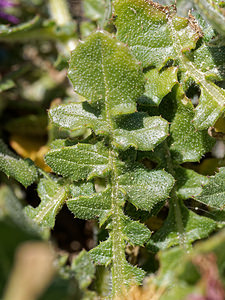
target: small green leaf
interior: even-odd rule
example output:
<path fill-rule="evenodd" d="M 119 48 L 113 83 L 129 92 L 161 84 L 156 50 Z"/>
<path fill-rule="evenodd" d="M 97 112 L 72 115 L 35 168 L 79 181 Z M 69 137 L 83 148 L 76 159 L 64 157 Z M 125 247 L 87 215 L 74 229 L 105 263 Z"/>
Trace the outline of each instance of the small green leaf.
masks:
<path fill-rule="evenodd" d="M 203 87 L 201 90 L 201 95 L 199 101 L 199 105 L 197 106 L 194 121 L 194 125 L 199 129 L 203 129 L 207 128 L 215 123 L 217 119 L 221 116 L 224 111 L 225 103 L 225 90 L 222 89 L 212 82 L 207 82 L 204 89 Z"/>
<path fill-rule="evenodd" d="M 170 203 L 169 214 L 165 222 L 161 228 L 154 234 L 150 240 L 147 245 L 149 249 L 155 251 L 155 250 L 164 249 L 177 245 L 184 247 L 188 247 L 192 242 L 199 239 L 208 237 L 211 232 L 216 229 L 216 222 L 203 216 L 199 216 L 193 212 L 189 210 L 179 201 L 178 203 Z"/>
<path fill-rule="evenodd" d="M 74 274 L 75 272 L 75 278 L 78 280 L 80 288 L 83 289 L 84 289 L 90 285 L 95 276 L 95 268 L 91 260 L 89 253 L 88 253 L 84 250 L 80 252 L 78 256 L 74 259 L 73 260 L 71 264 L 71 270 Z"/>
<path fill-rule="evenodd" d="M 156 147 L 160 143 L 168 136 L 168 122 L 160 117 L 150 117 L 145 113 L 135 113 L 130 115 L 122 117 L 117 123 L 119 128 L 114 130 L 114 137 L 113 144 L 120 149 L 125 150 L 131 146 L 139 150 L 145 151 L 149 151 Z"/>
<path fill-rule="evenodd" d="M 112 243 L 111 238 L 108 238 L 106 241 L 102 242 L 96 247 L 93 249 L 89 251 L 89 253 L 92 259 L 96 264 L 105 265 L 107 265 L 106 266 L 110 264 L 112 260 Z"/>
<path fill-rule="evenodd" d="M 111 115 L 132 113 L 136 111 L 136 98 L 144 92 L 144 86 L 143 75 L 137 60 L 131 55 L 127 47 L 115 39 L 106 32 L 99 31 L 89 36 L 84 43 L 80 43 L 74 51 L 73 51 L 68 75 L 76 92 L 86 98 L 89 103 L 105 104 L 107 110 L 110 110 Z"/>
<path fill-rule="evenodd" d="M 174 85 L 178 82 L 177 75 L 178 68 L 174 67 L 170 67 L 160 72 L 156 69 L 152 69 L 145 74 L 145 76 L 147 80 L 145 87 L 145 91 L 144 96 L 140 97 L 138 101 L 138 103 L 145 105 L 150 105 L 154 106 L 159 105 L 164 96 L 166 96 L 172 89 Z"/>
<path fill-rule="evenodd" d="M 26 187 L 32 184 L 37 178 L 38 177 L 37 170 L 34 165 L 32 161 L 28 159 L 24 160 L 18 156 L 8 149 L 4 142 L 0 139 L 0 170 L 4 172 L 7 176 L 10 176 L 14 178 Z"/>
<path fill-rule="evenodd" d="M 177 190 L 176 194 L 177 193 L 178 197 L 184 200 L 200 194 L 202 190 L 202 185 L 204 185 L 208 182 L 208 178 L 205 176 L 201 175 L 190 169 L 187 169 L 179 166 L 175 168 L 174 167 Z"/>
<path fill-rule="evenodd" d="M 211 150 L 211 149 L 215 142 L 215 140 L 209 136 L 206 130 L 202 130 L 196 131 L 196 130 L 192 121 L 194 117 L 194 108 L 191 102 L 185 95 L 181 87 L 182 86 L 177 85 L 161 104 L 160 109 L 164 117 L 170 112 L 169 121 L 173 121 L 170 130 L 171 136 L 169 141 L 170 145 L 170 150 L 173 158 L 176 162 L 181 163 L 191 161 L 198 161 L 201 159 L 202 155 Z"/>
<path fill-rule="evenodd" d="M 120 187 L 127 195 L 130 202 L 135 206 L 140 209 L 150 211 L 154 205 L 162 201 L 167 199 L 172 188 L 174 184 L 174 180 L 172 176 L 166 172 L 161 170 L 150 170 L 139 167 L 135 168 L 135 169 L 128 171 L 123 175 L 119 176 L 119 183 Z"/>
<path fill-rule="evenodd" d="M 89 107 L 89 111 L 85 109 L 83 104 L 79 103 L 72 103 L 70 104 L 62 105 L 55 107 L 52 109 L 50 109 L 49 114 L 50 118 L 54 124 L 60 127 L 71 130 L 75 130 L 80 129 L 84 127 L 91 128 L 95 131 L 96 134 L 99 134 L 107 132 L 107 124 L 103 119 L 99 118 L 95 114 L 94 110 Z"/>
<path fill-rule="evenodd" d="M 45 157 L 46 162 L 52 169 L 56 173 L 72 179 L 76 181 L 86 178 L 91 179 L 96 176 L 102 177 L 106 175 L 109 171 L 108 160 L 108 152 L 106 148 L 100 142 L 94 145 L 88 144 L 78 144 L 74 146 L 62 148 L 62 149 L 51 150 Z"/>
<path fill-rule="evenodd" d="M 75 198 L 69 199 L 67 201 L 67 205 L 70 210 L 71 210 L 75 217 L 82 219 L 89 219 L 100 218 L 100 226 L 104 223 L 110 212 L 111 206 L 111 194 L 112 192 L 110 186 L 103 191 L 98 193 L 94 193 L 90 195 L 81 195 Z"/>
<path fill-rule="evenodd" d="M 45 178 L 41 179 L 38 185 L 38 194 L 41 200 L 41 202 L 37 208 L 34 208 L 30 206 L 25 206 L 25 213 L 36 223 L 42 227 L 53 228 L 55 224 L 55 219 L 57 214 L 62 207 L 68 195 L 67 188 L 61 186 L 55 181 L 49 177 L 50 178 Z"/>
<path fill-rule="evenodd" d="M 134 283 L 141 284 L 143 280 L 146 273 L 145 271 L 140 268 L 136 267 L 138 266 L 133 266 L 127 262 L 126 262 L 124 266 L 124 269 L 126 278 L 126 282 L 124 282 L 124 285 L 127 286 L 132 286 Z"/>
<path fill-rule="evenodd" d="M 123 224 L 124 222 L 123 232 L 125 236 L 125 239 L 130 243 L 134 245 L 138 245 L 143 246 L 149 239 L 151 235 L 151 233 L 147 227 L 143 224 L 139 223 L 138 221 L 134 221 L 127 217 L 124 221 Z"/>
<path fill-rule="evenodd" d="M 203 188 L 202 192 L 199 196 L 195 197 L 196 200 L 205 204 L 211 207 L 213 207 L 219 209 L 225 209 L 225 167 L 219 169 L 219 173 L 218 173 L 214 176 L 210 177 L 208 182 Z"/>

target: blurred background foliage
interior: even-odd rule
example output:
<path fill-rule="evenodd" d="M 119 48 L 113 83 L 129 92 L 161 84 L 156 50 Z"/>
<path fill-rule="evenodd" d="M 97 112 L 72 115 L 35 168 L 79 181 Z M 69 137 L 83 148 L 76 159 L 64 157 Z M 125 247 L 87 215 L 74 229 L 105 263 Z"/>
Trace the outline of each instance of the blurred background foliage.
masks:
<path fill-rule="evenodd" d="M 106 22 L 111 16 L 110 1 L 104 0 L 48 0 L 0 0 L 0 136 L 12 151 L 24 158 L 30 158 L 40 168 L 47 172 L 51 171 L 42 158 L 48 150 L 49 143 L 55 139 L 89 134 L 85 131 L 70 132 L 56 128 L 48 122 L 47 109 L 59 103 L 77 101 L 80 97 L 73 92 L 67 77 L 68 62 L 71 50 L 75 48 L 77 43 L 97 28 L 105 28 L 111 32 L 115 30 L 112 21 Z M 96 292 L 104 298 L 110 288 L 109 271 L 102 267 L 93 267 L 86 250 L 90 249 L 107 234 L 103 230 L 97 231 L 95 223 L 91 221 L 75 220 L 65 206 L 57 217 L 54 229 L 50 232 L 41 232 L 24 216 L 23 207 L 28 204 L 36 207 L 40 203 L 35 182 L 27 188 L 0 172 L 0 299 L 35 300 L 98 299 Z M 221 231 L 208 240 L 197 243 L 191 253 L 175 247 L 156 256 L 141 248 L 137 258 L 138 249 L 127 249 L 127 254 L 134 263 L 139 262 L 149 275 L 142 288 L 134 287 L 124 299 L 162 299 L 168 300 L 193 299 L 198 300 L 211 299 L 224 300 L 225 268 L 225 232 Z M 183 165 L 205 175 L 211 175 L 217 173 L 218 168 L 225 165 L 224 152 L 225 121 L 222 117 L 215 125 L 212 134 L 218 133 L 216 145 L 199 163 L 187 163 Z M 178 15 L 187 16 L 189 10 L 193 8 L 192 15 L 198 15 L 196 8 L 200 3 L 183 0 L 177 0 Z M 159 215 L 148 220 L 147 224 L 153 230 L 161 227 L 168 211 L 166 207 L 161 210 Z M 193 199 L 187 204 L 197 209 L 199 214 L 212 213 L 203 205 L 197 207 Z M 224 14 L 224 1 L 214 1 L 214 8 Z M 194 86 L 189 92 L 194 103 L 198 97 L 198 89 Z M 202 23 L 208 30 L 208 34 L 212 36 L 214 31 L 203 18 Z M 215 291 L 217 298 L 205 298 L 201 296 L 203 289 L 206 296 Z M 169 0 L 162 0 L 162 4 L 174 4 Z M 50 235 L 53 242 L 51 245 L 47 242 Z M 31 285 L 29 278 L 36 278 Z M 157 271 L 157 275 L 152 275 Z"/>

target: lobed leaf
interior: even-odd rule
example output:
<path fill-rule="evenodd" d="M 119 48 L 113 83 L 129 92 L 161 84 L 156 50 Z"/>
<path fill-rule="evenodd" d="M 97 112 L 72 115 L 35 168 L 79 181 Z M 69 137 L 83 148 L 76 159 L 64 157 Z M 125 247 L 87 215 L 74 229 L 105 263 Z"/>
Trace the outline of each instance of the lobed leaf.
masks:
<path fill-rule="evenodd" d="M 199 104 L 196 109 L 194 121 L 194 125 L 199 129 L 203 129 L 207 128 L 215 123 L 218 118 L 223 114 L 225 105 L 225 90 L 222 89 L 212 82 L 206 82 L 206 83 L 201 90 L 201 95 L 199 100 Z"/>
<path fill-rule="evenodd" d="M 131 220 L 130 218 L 126 217 L 123 222 L 123 226 L 124 226 L 122 230 L 125 236 L 125 239 L 130 243 L 134 245 L 138 245 L 142 246 L 150 239 L 151 233 L 147 227 L 143 224 L 139 223 L 141 222 Z"/>
<path fill-rule="evenodd" d="M 145 74 L 146 79 L 147 81 L 145 85 L 145 92 L 143 96 L 142 96 L 138 99 L 138 103 L 145 105 L 158 106 L 163 98 L 171 91 L 174 85 L 178 82 L 177 75 L 178 68 L 174 67 L 170 67 L 166 69 L 159 72 L 156 68 L 149 71 Z"/>
<path fill-rule="evenodd" d="M 108 217 L 110 213 L 111 207 L 111 194 L 112 192 L 110 187 L 108 187 L 103 191 L 98 193 L 94 193 L 90 195 L 81 195 L 75 198 L 69 199 L 67 201 L 67 205 L 70 210 L 71 210 L 75 217 L 82 219 L 89 219 L 100 218 L 100 225 L 102 225 Z"/>
<path fill-rule="evenodd" d="M 105 103 L 106 109 L 111 115 L 126 114 L 136 112 L 136 98 L 142 94 L 144 90 L 143 74 L 137 60 L 132 56 L 127 47 L 115 39 L 106 32 L 98 31 L 90 35 L 84 43 L 80 43 L 72 53 L 72 56 L 68 75 L 73 85 L 75 91 L 85 97 L 89 103 L 102 105 Z"/>
<path fill-rule="evenodd" d="M 37 170 L 34 165 L 32 161 L 28 159 L 24 160 L 18 156 L 8 149 L 4 142 L 0 139 L 0 170 L 4 172 L 7 176 L 10 176 L 14 178 L 26 187 L 32 184 L 37 178 L 38 177 Z"/>
<path fill-rule="evenodd" d="M 58 106 L 53 108 L 49 110 L 49 116 L 53 123 L 58 126 L 67 129 L 71 130 L 75 130 L 80 129 L 84 127 L 90 128 L 94 130 L 96 134 L 100 134 L 104 133 L 108 131 L 107 124 L 102 118 L 98 118 L 95 113 L 94 110 L 89 107 L 89 111 L 86 109 L 85 111 L 84 105 L 80 103 L 70 103 L 72 104 L 67 104 Z"/>
<path fill-rule="evenodd" d="M 45 157 L 46 162 L 52 169 L 56 173 L 72 179 L 76 181 L 86 178 L 91 179 L 97 176 L 102 177 L 106 175 L 109 171 L 108 158 L 108 152 L 101 142 L 94 145 L 90 144 L 78 144 L 74 146 L 53 150 L 47 153 Z"/>
<path fill-rule="evenodd" d="M 104 265 L 108 266 L 111 262 L 113 257 L 112 248 L 112 242 L 111 238 L 109 238 L 105 241 L 100 243 L 98 246 L 93 249 L 89 251 L 89 253 L 92 259 L 96 264 Z"/>
<path fill-rule="evenodd" d="M 150 211 L 154 205 L 162 201 L 167 199 L 172 188 L 174 184 L 174 180 L 172 176 L 166 172 L 161 170 L 151 170 L 145 169 L 141 167 L 136 167 L 135 169 L 127 170 L 127 172 L 119 177 L 119 185 L 121 189 L 125 192 L 129 200 L 133 205 L 139 209 Z"/>
<path fill-rule="evenodd" d="M 185 207 L 181 201 L 175 203 L 171 202 L 168 216 L 162 227 L 154 234 L 146 246 L 153 251 L 161 249 L 165 249 L 176 245 L 180 245 L 182 247 L 187 247 L 194 241 L 199 239 L 206 238 L 212 231 L 216 229 L 216 222 L 203 216 L 199 216 Z"/>
<path fill-rule="evenodd" d="M 76 280 L 78 280 L 79 284 L 79 286 L 83 289 L 89 286 L 95 276 L 95 267 L 92 262 L 89 254 L 84 250 L 83 249 L 75 259 L 74 258 L 71 264 L 71 271 L 76 274 L 75 275 Z"/>
<path fill-rule="evenodd" d="M 49 177 L 50 178 L 42 178 L 39 183 L 37 191 L 40 198 L 41 202 L 38 207 L 34 208 L 30 206 L 25 206 L 25 213 L 36 223 L 42 227 L 53 228 L 55 224 L 55 220 L 56 216 L 63 205 L 68 195 L 68 192 L 66 187 L 61 186 L 55 181 Z"/>
<path fill-rule="evenodd" d="M 195 197 L 196 200 L 207 205 L 208 206 L 213 207 L 219 209 L 224 209 L 225 207 L 225 167 L 219 169 L 219 173 L 218 173 L 214 176 L 210 177 L 208 182 L 204 186 L 200 195 Z"/>
<path fill-rule="evenodd" d="M 125 279 L 124 286 L 132 286 L 134 283 L 141 284 L 143 280 L 146 273 L 145 271 L 140 268 L 136 267 L 138 266 L 133 266 L 127 262 L 126 262 L 124 266 Z M 113 273 L 113 270 L 112 271 Z"/>
<path fill-rule="evenodd" d="M 170 142 L 170 150 L 173 158 L 176 162 L 181 163 L 189 161 L 198 161 L 201 159 L 202 155 L 211 150 L 211 149 L 215 142 L 214 139 L 209 136 L 206 130 L 196 130 L 192 121 L 194 116 L 194 108 L 191 102 L 185 95 L 181 87 L 177 85 L 172 92 L 166 99 L 162 104 L 160 109 L 163 113 L 164 117 L 168 116 L 168 120 L 172 122 L 170 130 L 171 135 Z"/>
<path fill-rule="evenodd" d="M 178 166 L 174 168 L 176 183 L 177 190 L 176 192 L 179 198 L 184 200 L 200 194 L 202 190 L 202 186 L 208 183 L 208 178 L 195 172 L 194 170 L 188 169 Z"/>
<path fill-rule="evenodd" d="M 114 130 L 113 140 L 113 144 L 118 148 L 122 150 L 127 150 L 131 146 L 139 150 L 144 151 L 149 151 L 156 147 L 160 143 L 168 136 L 168 122 L 160 117 L 150 117 L 145 113 L 137 113 L 139 112 L 122 117 L 117 123 L 119 128 Z"/>

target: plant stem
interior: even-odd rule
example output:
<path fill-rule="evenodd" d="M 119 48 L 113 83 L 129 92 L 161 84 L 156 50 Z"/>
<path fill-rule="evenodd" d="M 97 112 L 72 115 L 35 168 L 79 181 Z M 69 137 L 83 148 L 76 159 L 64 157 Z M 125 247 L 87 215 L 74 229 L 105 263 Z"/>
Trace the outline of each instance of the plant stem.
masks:
<path fill-rule="evenodd" d="M 60 26 L 64 26 L 72 23 L 73 21 L 72 17 L 69 11 L 68 4 L 66 0 L 49 0 L 49 8 L 50 14 L 55 23 Z M 68 55 L 71 51 L 75 49 L 77 44 L 77 40 L 76 39 L 71 37 L 66 42 L 64 46 L 64 53 Z"/>

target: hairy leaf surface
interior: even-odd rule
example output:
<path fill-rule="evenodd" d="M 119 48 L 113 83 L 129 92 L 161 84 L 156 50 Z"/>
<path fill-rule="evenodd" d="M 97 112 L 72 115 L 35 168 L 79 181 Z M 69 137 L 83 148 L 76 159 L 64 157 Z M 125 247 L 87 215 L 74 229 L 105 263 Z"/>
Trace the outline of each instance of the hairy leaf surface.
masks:
<path fill-rule="evenodd" d="M 76 217 L 82 219 L 93 219 L 99 217 L 100 219 L 100 225 L 102 225 L 108 216 L 109 216 L 111 207 L 111 194 L 112 192 L 110 186 L 103 191 L 98 193 L 94 193 L 88 196 L 89 195 L 81 195 L 75 198 L 69 199 L 67 200 L 67 204 L 68 208 L 72 211 L 75 216 Z"/>
<path fill-rule="evenodd" d="M 168 136 L 168 122 L 160 117 L 150 117 L 144 113 L 134 113 L 136 114 L 131 114 L 127 116 L 123 116 L 119 122 L 117 122 L 119 128 L 114 130 L 114 135 L 113 144 L 120 149 L 125 150 L 131 146 L 139 150 L 144 151 L 149 151 L 156 147 L 160 143 Z"/>
<path fill-rule="evenodd" d="M 161 170 L 148 170 L 140 167 L 133 170 L 128 171 L 123 175 L 119 176 L 119 184 L 121 189 L 124 190 L 128 197 L 128 200 L 135 206 L 140 209 L 150 211 L 155 204 L 167 199 L 172 188 L 174 183 L 174 180 L 172 176 L 166 172 Z"/>
<path fill-rule="evenodd" d="M 86 98 L 89 103 L 95 103 L 103 105 L 105 101 L 106 110 L 109 110 L 111 115 L 116 115 L 121 114 L 132 113 L 136 111 L 136 98 L 142 94 L 144 90 L 144 86 L 143 75 L 137 60 L 132 56 L 127 47 L 115 39 L 113 39 L 107 32 L 99 31 L 86 38 L 88 39 L 84 43 L 80 43 L 73 53 L 68 75 L 76 92 Z"/>
<path fill-rule="evenodd" d="M 171 91 L 173 87 L 178 81 L 177 77 L 177 73 L 178 69 L 175 67 L 170 67 L 166 69 L 159 72 L 156 68 L 152 69 L 145 74 L 146 79 L 147 81 L 145 87 L 145 91 L 144 95 L 139 98 L 138 103 L 145 105 L 150 105 L 154 106 L 159 105 L 164 96 L 165 96 Z"/>
<path fill-rule="evenodd" d="M 89 107 L 89 111 L 84 109 L 83 104 L 79 103 L 70 103 L 72 104 L 61 105 L 54 108 L 49 111 L 49 115 L 53 123 L 60 127 L 71 130 L 75 130 L 80 129 L 84 127 L 92 128 L 95 132 L 96 134 L 100 134 L 108 131 L 107 127 L 107 123 L 101 118 L 103 117 L 97 118 L 99 117 L 95 115 L 95 111 Z"/>
<path fill-rule="evenodd" d="M 30 206 L 25 207 L 25 213 L 35 222 L 42 227 L 53 228 L 55 224 L 55 219 L 57 214 L 62 207 L 68 195 L 67 188 L 59 185 L 58 183 L 49 177 L 50 178 L 42 178 L 38 185 L 38 194 L 41 200 L 41 202 L 37 208 L 34 208 Z"/>
<path fill-rule="evenodd" d="M 208 236 L 216 227 L 216 222 L 210 219 L 200 216 L 189 210 L 179 201 L 175 203 L 170 203 L 170 207 L 169 214 L 165 222 L 161 228 L 154 234 L 148 244 L 149 249 L 153 250 L 164 249 L 168 248 L 172 246 L 179 245 L 183 247 L 189 247 L 192 242 L 198 239 L 204 238 Z"/>
<path fill-rule="evenodd" d="M 87 177 L 90 179 L 96 176 L 100 176 L 101 177 L 107 174 L 109 170 L 108 161 L 108 152 L 101 142 L 94 145 L 88 144 L 81 144 L 81 143 L 74 146 L 62 148 L 62 149 L 51 150 L 46 156 L 45 159 L 47 163 L 52 169 L 56 173 L 72 179 L 76 181 Z"/>
<path fill-rule="evenodd" d="M 174 168 L 175 173 L 175 177 L 177 181 L 177 192 L 178 197 L 184 200 L 200 194 L 202 190 L 202 186 L 206 184 L 208 182 L 208 178 L 205 176 L 201 175 L 190 169 L 187 169 L 179 166 Z"/>
<path fill-rule="evenodd" d="M 1 139 L 0 142 L 0 170 L 4 172 L 6 175 L 14 178 L 26 187 L 32 184 L 37 178 L 38 177 L 37 170 L 34 165 L 32 161 L 28 159 L 26 161 L 15 154 L 10 150 L 7 147 Z"/>
<path fill-rule="evenodd" d="M 197 200 L 211 207 L 213 207 L 219 209 L 224 209 L 225 207 L 225 168 L 220 168 L 218 173 L 214 176 L 210 176 L 208 183 L 204 186 L 202 191 L 200 195 L 194 198 Z"/>
<path fill-rule="evenodd" d="M 190 79 L 194 80 L 200 87 L 201 91 L 200 102 L 196 110 L 194 121 L 195 126 L 199 129 L 205 129 L 214 124 L 224 111 L 225 107 L 225 91 L 211 81 L 209 77 L 202 70 L 202 65 L 196 64 L 185 55 L 190 53 L 190 49 L 195 49 L 196 43 L 202 35 L 201 30 L 198 26 L 196 21 L 192 15 L 189 19 L 178 17 L 169 7 L 160 5 L 152 1 L 138 0 L 134 0 L 124 1 L 116 1 L 115 6 L 117 17 L 116 22 L 118 38 L 129 45 L 132 51 L 139 60 L 142 61 L 144 67 L 155 66 L 160 69 L 165 66 L 166 62 L 172 59 L 179 65 L 179 71 L 183 74 L 184 78 L 183 83 Z"/>
<path fill-rule="evenodd" d="M 201 159 L 202 155 L 211 150 L 211 149 L 214 144 L 214 139 L 209 136 L 206 130 L 200 130 L 196 131 L 193 122 L 194 112 L 194 108 L 191 102 L 185 95 L 181 87 L 177 85 L 173 90 L 171 94 L 169 94 L 164 103 L 162 101 L 161 109 L 162 113 L 168 120 L 172 122 L 170 130 L 171 135 L 170 142 L 170 150 L 174 160 L 179 163 L 190 161 L 198 161 Z"/>

